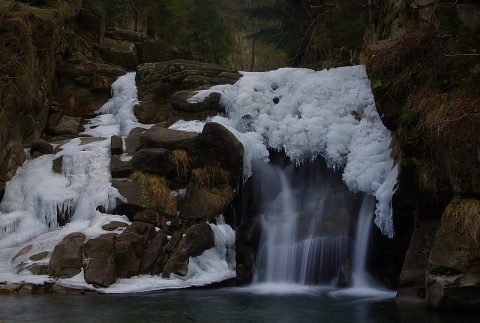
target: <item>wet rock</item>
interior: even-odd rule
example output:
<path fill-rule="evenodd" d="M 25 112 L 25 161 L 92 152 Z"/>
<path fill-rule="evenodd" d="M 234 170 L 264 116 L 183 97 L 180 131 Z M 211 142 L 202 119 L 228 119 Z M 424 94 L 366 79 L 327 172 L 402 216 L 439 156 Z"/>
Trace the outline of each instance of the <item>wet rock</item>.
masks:
<path fill-rule="evenodd" d="M 87 237 L 82 233 L 76 232 L 66 236 L 61 243 L 56 246 L 55 247 L 52 254 L 49 265 L 48 274 L 56 278 L 70 278 L 81 272 L 83 265 L 84 242 Z"/>
<path fill-rule="evenodd" d="M 153 225 L 157 226 L 159 222 L 160 214 L 156 211 L 152 209 L 146 209 L 140 212 L 139 212 L 134 216 L 133 220 L 152 224 Z"/>

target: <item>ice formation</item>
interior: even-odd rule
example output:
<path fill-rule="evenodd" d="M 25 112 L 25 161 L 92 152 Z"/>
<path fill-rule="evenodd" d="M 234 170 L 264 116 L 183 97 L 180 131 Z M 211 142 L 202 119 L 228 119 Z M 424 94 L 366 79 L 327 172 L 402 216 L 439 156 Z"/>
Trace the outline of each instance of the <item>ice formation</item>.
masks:
<path fill-rule="evenodd" d="M 324 156 L 330 167 L 343 170 L 343 178 L 350 190 L 363 192 L 376 196 L 378 201 L 375 222 L 384 234 L 393 237 L 394 231 L 392 219 L 391 200 L 396 182 L 397 168 L 393 166 L 390 156 L 391 133 L 384 126 L 375 108 L 374 99 L 364 65 L 317 71 L 306 69 L 283 68 L 275 71 L 263 72 L 243 73 L 243 77 L 233 85 L 221 85 L 198 93 L 189 100 L 200 101 L 214 91 L 222 94 L 221 103 L 225 106 L 228 118 L 216 117 L 211 120 L 229 126 L 245 146 L 245 174 L 249 176 L 251 168 L 251 159 L 259 158 L 266 159 L 268 155 L 266 148 L 283 150 L 292 161 L 300 163 L 307 159 L 315 158 L 319 155 Z M 180 122 L 171 128 L 201 132 L 201 125 L 197 123 Z"/>

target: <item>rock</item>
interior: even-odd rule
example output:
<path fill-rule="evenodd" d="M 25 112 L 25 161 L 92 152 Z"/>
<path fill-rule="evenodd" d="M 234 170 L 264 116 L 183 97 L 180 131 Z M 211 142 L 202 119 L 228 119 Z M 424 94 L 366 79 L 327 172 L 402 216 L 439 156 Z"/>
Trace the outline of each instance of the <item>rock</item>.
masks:
<path fill-rule="evenodd" d="M 52 254 L 49 265 L 48 274 L 56 278 L 70 278 L 80 273 L 83 266 L 83 261 L 84 243 L 86 236 L 82 233 L 76 232 L 68 235 L 62 240 L 62 242 L 55 247 Z"/>
<path fill-rule="evenodd" d="M 143 133 L 140 138 L 140 148 L 161 148 L 171 150 L 181 149 L 187 152 L 189 156 L 194 156 L 196 152 L 198 141 L 199 135 L 196 133 L 190 133 L 182 131 L 174 130 L 158 127 L 152 127 Z"/>
<path fill-rule="evenodd" d="M 123 154 L 124 151 L 123 146 L 123 140 L 121 136 L 115 135 L 111 137 L 111 146 L 110 151 L 112 156 L 115 155 L 119 155 Z"/>
<path fill-rule="evenodd" d="M 125 139 L 125 147 L 126 145 L 125 153 L 133 155 L 138 149 L 140 145 L 140 139 L 142 136 L 143 131 L 139 133 L 132 133 L 128 135 Z"/>
<path fill-rule="evenodd" d="M 105 38 L 101 44 L 99 50 L 102 57 L 105 61 L 125 68 L 132 71 L 135 70 L 138 64 L 138 55 L 135 47 L 133 43 Z"/>
<path fill-rule="evenodd" d="M 122 161 L 119 156 L 115 155 L 112 155 L 111 158 L 110 167 L 112 178 L 125 178 L 130 176 L 133 171 L 132 161 Z"/>
<path fill-rule="evenodd" d="M 443 215 L 428 262 L 428 268 L 426 276 L 426 305 L 431 308 L 444 310 L 449 309 L 477 309 L 480 305 L 480 262 L 480 229 L 478 218 L 480 207 L 480 201 L 471 199 L 469 200 L 453 199 L 450 203 Z"/>
<path fill-rule="evenodd" d="M 93 37 L 97 43 L 101 43 L 103 39 L 105 31 L 105 22 L 103 17 L 100 13 L 95 10 L 91 8 L 87 9 L 85 8 L 81 8 L 78 14 L 77 19 L 77 23 L 80 28 L 89 35 Z"/>
<path fill-rule="evenodd" d="M 235 135 L 222 125 L 214 122 L 208 122 L 204 127 L 199 140 L 198 149 L 194 165 L 195 168 L 205 166 L 217 166 L 235 176 L 231 185 L 236 187 L 236 181 L 238 181 L 243 170 L 243 155 L 244 151 L 242 143 L 235 137 Z"/>
<path fill-rule="evenodd" d="M 24 247 L 12 258 L 12 262 L 13 262 L 18 258 L 28 253 L 32 248 L 33 247 L 32 244 L 30 244 Z"/>
<path fill-rule="evenodd" d="M 83 118 L 79 117 L 73 117 L 65 115 L 63 115 L 60 119 L 55 128 L 54 132 L 56 136 L 66 135 L 70 135 L 77 136 L 80 132 L 82 128 L 83 124 Z"/>
<path fill-rule="evenodd" d="M 165 42 L 161 40 L 155 39 L 146 39 L 136 47 L 140 49 L 139 50 L 142 63 L 151 63 L 168 61 L 179 58 L 180 54 L 177 49 L 169 45 Z"/>
<path fill-rule="evenodd" d="M 134 221 L 136 222 L 132 222 L 129 226 L 128 225 L 124 231 L 125 232 L 131 232 L 135 234 L 141 235 L 144 239 L 144 245 L 146 245 L 148 241 L 150 241 L 155 233 L 154 226 L 153 224 L 138 221 Z"/>
<path fill-rule="evenodd" d="M 112 221 L 108 223 L 103 225 L 102 228 L 103 230 L 108 231 L 114 231 L 120 229 L 122 229 L 128 226 L 128 224 L 124 222 L 116 221 Z"/>
<path fill-rule="evenodd" d="M 174 164 L 170 160 L 170 154 L 169 150 L 161 148 L 145 148 L 137 151 L 133 157 L 131 162 L 134 169 L 144 172 L 161 175 L 167 175 L 176 173 L 176 169 Z"/>
<path fill-rule="evenodd" d="M 127 278 L 138 275 L 140 271 L 140 267 L 143 256 L 144 248 L 144 239 L 141 235 L 135 234 L 131 232 L 124 232 L 119 235 L 116 244 L 116 254 L 115 256 L 117 272 L 117 276 L 120 278 Z"/>
<path fill-rule="evenodd" d="M 30 154 L 32 155 L 36 152 L 40 153 L 41 155 L 46 154 L 53 154 L 54 150 L 52 145 L 48 142 L 44 140 L 40 139 L 35 139 L 37 140 L 33 140 L 31 146 L 30 150 Z"/>
<path fill-rule="evenodd" d="M 120 40 L 135 43 L 140 43 L 148 40 L 151 38 L 147 35 L 142 33 L 135 32 L 135 31 L 118 28 L 108 28 L 105 32 L 105 36 L 111 39 Z"/>
<path fill-rule="evenodd" d="M 428 261 L 439 225 L 439 220 L 429 220 L 421 222 L 413 232 L 400 276 L 399 288 L 397 294 L 396 299 L 406 299 L 425 298 L 425 279 L 428 265 Z"/>
<path fill-rule="evenodd" d="M 105 234 L 96 238 L 88 240 L 85 244 L 84 278 L 87 283 L 102 287 L 107 287 L 116 282 L 117 275 L 115 258 L 116 234 Z"/>
<path fill-rule="evenodd" d="M 224 112 L 224 108 L 220 104 L 221 93 L 213 92 L 206 97 L 202 100 L 191 100 L 190 98 L 197 94 L 199 91 L 190 90 L 183 91 L 175 92 L 171 100 L 171 104 L 174 109 L 182 111 L 191 112 L 198 112 L 206 110 L 213 110 L 215 115 L 220 112 Z"/>
<path fill-rule="evenodd" d="M 216 217 L 224 213 L 235 197 L 234 189 L 228 185 L 207 187 L 195 184 L 193 180 L 188 185 L 184 200 L 184 204 L 180 207 L 179 212 L 180 216 L 186 218 L 200 218 L 207 219 L 210 221 L 214 221 Z"/>
<path fill-rule="evenodd" d="M 162 274 L 163 277 L 169 277 L 172 273 L 177 275 L 184 276 L 187 274 L 189 257 L 195 257 L 201 255 L 204 251 L 214 247 L 214 236 L 211 227 L 205 223 L 200 223 L 192 226 L 181 240 L 175 249 L 175 251 L 166 264 Z"/>
<path fill-rule="evenodd" d="M 146 209 L 140 212 L 139 212 L 134 216 L 133 220 L 152 224 L 156 226 L 158 225 L 158 219 L 160 218 L 160 214 L 156 211 L 152 209 Z"/>
<path fill-rule="evenodd" d="M 168 242 L 166 233 L 162 231 L 158 231 L 160 232 L 155 232 L 154 236 L 150 242 L 147 245 L 141 265 L 140 274 L 156 274 L 160 273 L 163 269 L 164 263 L 162 266 L 162 262 L 157 261 L 160 255 L 163 255 L 166 249 L 167 243 Z"/>
<path fill-rule="evenodd" d="M 36 264 L 32 264 L 29 269 L 30 271 L 33 275 L 47 275 L 48 273 L 48 265 L 44 264 L 38 264 L 34 263 Z"/>
<path fill-rule="evenodd" d="M 48 256 L 49 252 L 48 251 L 44 251 L 33 255 L 28 258 L 33 261 L 38 261 L 43 259 Z"/>

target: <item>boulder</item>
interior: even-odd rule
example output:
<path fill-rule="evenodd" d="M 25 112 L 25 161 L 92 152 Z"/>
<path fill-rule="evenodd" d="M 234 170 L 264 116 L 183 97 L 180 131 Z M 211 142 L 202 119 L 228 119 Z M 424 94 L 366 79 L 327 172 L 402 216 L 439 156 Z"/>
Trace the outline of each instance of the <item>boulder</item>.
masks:
<path fill-rule="evenodd" d="M 163 175 L 175 174 L 176 170 L 175 165 L 171 162 L 170 158 L 170 154 L 169 150 L 161 148 L 144 148 L 146 149 L 141 149 L 136 152 L 131 161 L 133 168 L 140 171 L 154 174 Z"/>
<path fill-rule="evenodd" d="M 140 274 L 154 274 L 155 271 L 157 274 L 163 270 L 162 262 L 157 261 L 160 255 L 164 255 L 166 248 L 168 242 L 166 233 L 162 231 L 157 231 L 147 245 L 141 265 Z M 157 267 L 161 266 L 161 268 Z"/>
<path fill-rule="evenodd" d="M 110 167 L 112 178 L 125 178 L 129 176 L 133 172 L 133 168 L 132 163 L 129 159 L 129 161 L 125 161 L 121 160 L 119 156 L 115 155 L 112 155 L 111 158 Z"/>
<path fill-rule="evenodd" d="M 196 158 L 194 164 L 194 168 L 205 166 L 216 166 L 234 175 L 232 186 L 236 187 L 236 182 L 238 181 L 243 170 L 243 159 L 244 149 L 242 144 L 235 136 L 235 135 L 222 125 L 214 122 L 208 122 L 204 127 L 200 137 Z"/>
<path fill-rule="evenodd" d="M 99 51 L 104 61 L 109 63 L 114 64 L 132 71 L 135 70 L 138 64 L 138 56 L 137 51 L 133 43 L 124 41 L 105 38 L 100 46 Z"/>
<path fill-rule="evenodd" d="M 117 277 L 115 257 L 115 246 L 116 234 L 112 233 L 108 234 L 105 234 L 93 239 L 88 240 L 85 244 L 84 278 L 87 283 L 102 287 L 107 287 L 116 282 Z"/>
<path fill-rule="evenodd" d="M 73 117 L 65 115 L 61 116 L 61 117 L 54 130 L 55 136 L 68 135 L 72 135 L 77 136 L 80 132 L 82 130 L 83 122 L 83 118 L 79 117 Z"/>
<path fill-rule="evenodd" d="M 52 145 L 48 142 L 44 140 L 40 139 L 35 139 L 37 140 L 33 140 L 31 146 L 30 150 L 30 154 L 35 157 L 35 155 L 37 156 L 45 154 L 53 154 L 54 150 Z"/>
<path fill-rule="evenodd" d="M 49 265 L 48 274 L 56 278 L 70 278 L 80 273 L 83 266 L 84 243 L 86 236 L 82 233 L 77 232 L 67 235 L 62 241 L 62 242 L 55 247 L 52 254 Z"/>
<path fill-rule="evenodd" d="M 169 61 L 175 59 L 179 58 L 180 54 L 178 49 L 171 46 L 165 42 L 161 40 L 155 39 L 146 39 L 141 43 L 137 45 L 138 50 L 140 54 L 141 62 L 144 63 L 149 63 Z"/>
<path fill-rule="evenodd" d="M 214 221 L 216 217 L 217 217 L 225 212 L 235 197 L 234 189 L 230 185 L 214 186 L 205 186 L 200 184 L 196 184 L 194 179 L 187 186 L 186 194 L 184 199 L 184 203 L 179 210 L 179 215 L 184 218 L 200 218 L 207 219 L 210 221 Z"/>
<path fill-rule="evenodd" d="M 111 137 L 111 142 L 110 151 L 112 156 L 115 155 L 119 155 L 123 154 L 124 151 L 123 146 L 123 140 L 121 136 L 115 135 Z"/>
<path fill-rule="evenodd" d="M 170 277 L 171 273 L 181 276 L 185 276 L 188 272 L 188 266 L 189 258 L 201 255 L 204 251 L 214 247 L 214 236 L 211 227 L 206 223 L 200 223 L 192 226 L 178 244 L 174 252 L 166 264 L 162 274 L 163 277 Z"/>
<path fill-rule="evenodd" d="M 146 209 L 140 212 L 139 212 L 134 216 L 133 220 L 142 222 L 149 223 L 156 226 L 158 225 L 158 221 L 160 217 L 160 214 L 156 211 L 152 209 Z"/>
<path fill-rule="evenodd" d="M 199 136 L 197 133 L 193 133 L 175 130 L 168 129 L 160 127 L 152 127 L 143 133 L 140 138 L 140 148 L 161 148 L 171 150 L 181 149 L 187 152 L 189 156 L 194 156 L 196 152 L 198 141 Z"/>
<path fill-rule="evenodd" d="M 123 231 L 118 237 L 115 246 L 116 250 L 115 261 L 116 259 L 117 276 L 123 278 L 128 278 L 139 274 L 145 248 L 148 242 L 152 237 L 154 233 L 154 229 L 153 225 L 141 222 L 134 222 Z"/>
<path fill-rule="evenodd" d="M 438 220 L 429 220 L 420 222 L 413 232 L 408 250 L 406 254 L 402 270 L 400 274 L 400 278 L 399 287 L 396 298 L 398 300 L 406 299 L 410 300 L 421 299 L 425 299 L 425 281 L 428 265 L 428 261 L 435 239 L 436 234 L 440 223 Z"/>
<path fill-rule="evenodd" d="M 212 110 L 216 115 L 220 112 L 224 112 L 224 108 L 220 106 L 221 93 L 213 92 L 206 97 L 200 100 L 191 98 L 199 92 L 191 89 L 174 93 L 171 100 L 171 104 L 174 109 L 182 111 L 191 112 L 198 112 L 206 110 Z"/>

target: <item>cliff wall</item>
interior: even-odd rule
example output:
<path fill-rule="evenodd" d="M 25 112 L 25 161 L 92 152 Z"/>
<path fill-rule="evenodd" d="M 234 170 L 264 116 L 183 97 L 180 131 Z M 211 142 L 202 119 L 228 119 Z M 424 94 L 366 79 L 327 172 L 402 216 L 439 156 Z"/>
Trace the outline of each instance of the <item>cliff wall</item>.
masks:
<path fill-rule="evenodd" d="M 471 307 L 480 303 L 479 251 L 478 244 L 480 213 L 480 137 L 477 132 L 480 122 L 480 5 L 475 1 L 406 0 L 375 1 L 371 0 L 370 24 L 361 61 L 367 66 L 379 112 L 386 126 L 394 132 L 396 158 L 401 168 L 397 193 L 394 199 L 394 217 L 396 232 L 401 248 L 406 248 L 410 242 L 400 278 L 399 298 L 425 298 L 428 306 L 435 308 Z"/>

